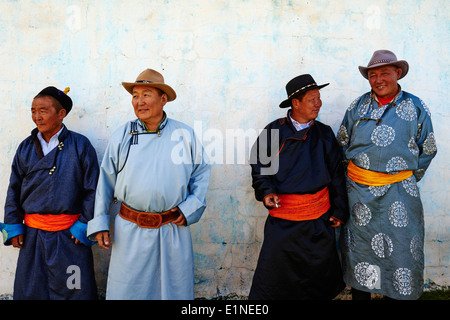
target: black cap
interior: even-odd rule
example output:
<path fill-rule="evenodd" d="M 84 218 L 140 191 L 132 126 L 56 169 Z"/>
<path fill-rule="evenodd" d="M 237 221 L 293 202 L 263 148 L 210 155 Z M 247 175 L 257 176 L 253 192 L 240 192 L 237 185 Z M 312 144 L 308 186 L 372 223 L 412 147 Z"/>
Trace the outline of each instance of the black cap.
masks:
<path fill-rule="evenodd" d="M 65 93 L 69 92 L 70 88 L 66 88 L 63 92 L 55 87 L 51 86 L 49 86 L 42 90 L 37 96 L 50 96 L 56 99 L 62 106 L 66 111 L 66 115 L 67 114 L 71 111 L 73 104 L 71 98 Z"/>

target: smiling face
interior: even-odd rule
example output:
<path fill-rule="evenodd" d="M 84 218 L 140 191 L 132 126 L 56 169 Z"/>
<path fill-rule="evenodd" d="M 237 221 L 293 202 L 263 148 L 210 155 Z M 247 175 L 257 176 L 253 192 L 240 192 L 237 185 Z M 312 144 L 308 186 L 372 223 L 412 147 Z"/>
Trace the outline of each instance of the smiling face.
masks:
<path fill-rule="evenodd" d="M 322 105 L 322 102 L 320 98 L 320 94 L 319 89 L 314 89 L 307 91 L 301 100 L 297 99 L 296 98 L 292 99 L 292 118 L 297 121 L 301 123 L 306 123 L 314 119 L 318 116 L 320 109 Z"/>
<path fill-rule="evenodd" d="M 31 110 L 32 115 L 32 119 L 35 124 L 45 140 L 48 142 L 51 137 L 59 131 L 62 127 L 62 122 L 66 114 L 66 110 L 61 107 L 57 106 L 55 99 L 49 96 L 44 96 L 33 99 Z"/>
<path fill-rule="evenodd" d="M 385 66 L 372 69 L 368 70 L 368 78 L 370 85 L 372 89 L 378 97 L 385 98 L 392 98 L 396 95 L 398 91 L 398 87 L 397 80 L 400 78 L 402 71 L 401 69 L 394 66 Z"/>
<path fill-rule="evenodd" d="M 162 95 L 159 90 L 152 87 L 142 86 L 136 86 L 133 88 L 132 99 L 132 104 L 136 115 L 139 119 L 145 123 L 148 129 L 153 131 L 156 130 L 158 125 L 162 119 L 163 115 L 163 108 L 167 101 L 167 96 L 164 92 Z"/>

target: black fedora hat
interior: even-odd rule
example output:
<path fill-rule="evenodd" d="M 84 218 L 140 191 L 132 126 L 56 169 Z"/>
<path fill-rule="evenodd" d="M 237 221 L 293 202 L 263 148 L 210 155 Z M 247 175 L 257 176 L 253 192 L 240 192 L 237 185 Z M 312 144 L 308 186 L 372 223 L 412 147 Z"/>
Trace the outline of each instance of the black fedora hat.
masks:
<path fill-rule="evenodd" d="M 291 102 L 294 98 L 300 94 L 313 89 L 320 89 L 328 85 L 328 83 L 322 85 L 318 85 L 310 74 L 305 74 L 298 76 L 289 81 L 286 85 L 286 90 L 288 98 L 280 104 L 280 108 L 286 108 L 291 106 Z"/>

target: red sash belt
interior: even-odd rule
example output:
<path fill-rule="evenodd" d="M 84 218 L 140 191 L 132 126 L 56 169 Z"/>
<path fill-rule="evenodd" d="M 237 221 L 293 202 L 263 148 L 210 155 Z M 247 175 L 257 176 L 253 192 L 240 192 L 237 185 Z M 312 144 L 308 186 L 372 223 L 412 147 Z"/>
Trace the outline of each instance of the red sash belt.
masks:
<path fill-rule="evenodd" d="M 269 210 L 269 214 L 274 217 L 288 220 L 297 221 L 313 220 L 318 218 L 329 210 L 330 206 L 329 197 L 329 192 L 327 187 L 314 194 L 305 194 L 301 195 L 293 194 L 282 194 L 278 195 L 280 207 L 271 209 Z"/>
<path fill-rule="evenodd" d="M 25 214 L 24 221 L 26 225 L 30 227 L 47 231 L 59 231 L 67 229 L 71 227 L 78 219 L 80 215 L 74 215 L 62 214 L 58 215 L 48 214 Z"/>

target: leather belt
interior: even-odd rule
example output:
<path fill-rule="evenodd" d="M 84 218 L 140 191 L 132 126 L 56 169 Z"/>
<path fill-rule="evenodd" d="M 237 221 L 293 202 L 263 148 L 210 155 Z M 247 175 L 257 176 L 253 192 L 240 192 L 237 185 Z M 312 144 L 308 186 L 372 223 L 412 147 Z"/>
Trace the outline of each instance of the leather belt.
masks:
<path fill-rule="evenodd" d="M 139 227 L 144 228 L 149 228 L 154 229 L 158 228 L 163 225 L 172 222 L 177 219 L 180 215 L 180 211 L 168 211 L 161 213 L 152 213 L 137 211 L 133 209 L 122 203 L 119 214 L 122 218 L 131 222 L 136 223 Z"/>

